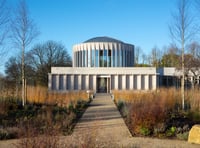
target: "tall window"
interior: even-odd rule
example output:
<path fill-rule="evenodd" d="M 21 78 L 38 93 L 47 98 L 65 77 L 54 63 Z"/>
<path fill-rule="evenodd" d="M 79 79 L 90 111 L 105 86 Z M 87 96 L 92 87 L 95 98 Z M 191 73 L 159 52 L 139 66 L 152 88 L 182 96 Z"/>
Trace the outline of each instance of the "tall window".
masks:
<path fill-rule="evenodd" d="M 96 50 L 95 53 L 95 67 L 99 67 L 99 50 Z"/>
<path fill-rule="evenodd" d="M 100 67 L 103 67 L 103 50 L 100 50 L 100 51 L 99 55 L 100 53 L 99 60 Z"/>
<path fill-rule="evenodd" d="M 108 65 L 106 66 L 111 67 L 111 50 L 109 48 L 108 53 Z"/>
<path fill-rule="evenodd" d="M 103 59 L 104 65 L 103 63 L 104 66 L 102 67 L 107 67 L 108 63 L 107 58 L 107 54 L 108 52 L 105 48 L 104 53 Z"/>
<path fill-rule="evenodd" d="M 85 67 L 85 59 L 86 53 L 85 55 L 85 50 L 83 50 L 83 67 Z"/>
<path fill-rule="evenodd" d="M 95 65 L 95 49 L 92 49 L 92 55 L 91 59 L 92 59 L 91 67 L 94 67 Z"/>
<path fill-rule="evenodd" d="M 82 67 L 82 51 L 80 51 L 79 58 L 79 66 Z"/>
<path fill-rule="evenodd" d="M 88 67 L 91 67 L 91 60 L 90 62 L 91 58 L 91 50 L 88 50 Z"/>
<path fill-rule="evenodd" d="M 85 67 L 88 67 L 88 50 L 84 51 L 86 52 L 85 55 Z"/>
<path fill-rule="evenodd" d="M 112 52 L 112 67 L 115 67 L 115 49 L 113 49 Z"/>

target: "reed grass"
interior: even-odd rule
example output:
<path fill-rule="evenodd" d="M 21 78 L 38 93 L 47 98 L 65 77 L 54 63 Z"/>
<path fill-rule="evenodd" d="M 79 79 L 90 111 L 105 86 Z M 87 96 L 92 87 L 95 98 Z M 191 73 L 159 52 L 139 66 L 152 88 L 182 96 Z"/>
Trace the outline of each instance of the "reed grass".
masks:
<path fill-rule="evenodd" d="M 92 93 L 91 91 L 89 95 L 86 91 L 48 91 L 48 89 L 47 87 L 39 86 L 27 86 L 26 91 L 26 102 L 32 103 L 51 104 L 56 104 L 60 106 L 67 106 L 71 105 L 75 106 L 78 100 L 86 101 L 89 101 L 89 97 Z M 17 91 L 14 89 L 8 89 L 6 90 L 0 90 L 0 101 L 4 101 L 9 99 L 11 98 L 14 100 L 19 100 L 21 96 L 21 89 L 18 89 Z"/>

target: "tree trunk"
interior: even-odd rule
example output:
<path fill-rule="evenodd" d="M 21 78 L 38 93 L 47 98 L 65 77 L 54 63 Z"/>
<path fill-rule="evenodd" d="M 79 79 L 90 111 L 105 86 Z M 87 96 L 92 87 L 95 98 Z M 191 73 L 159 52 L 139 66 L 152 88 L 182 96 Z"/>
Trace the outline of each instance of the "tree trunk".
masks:
<path fill-rule="evenodd" d="M 24 62 L 24 44 L 22 47 L 22 106 L 25 106 L 25 75 Z"/>

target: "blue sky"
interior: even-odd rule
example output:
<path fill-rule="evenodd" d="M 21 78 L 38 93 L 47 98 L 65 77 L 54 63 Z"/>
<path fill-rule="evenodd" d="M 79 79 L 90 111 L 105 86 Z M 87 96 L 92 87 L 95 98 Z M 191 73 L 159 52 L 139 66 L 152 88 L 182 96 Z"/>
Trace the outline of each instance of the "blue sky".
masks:
<path fill-rule="evenodd" d="M 27 2 L 32 18 L 37 25 L 41 33 L 39 37 L 38 36 L 38 41 L 41 42 L 48 40 L 53 40 L 62 42 L 66 46 L 70 53 L 73 45 L 84 41 L 97 36 L 109 36 L 141 47 L 144 51 L 148 51 L 156 45 L 161 48 L 165 45 L 168 45 L 171 41 L 169 36 L 168 25 L 169 21 L 170 23 L 171 14 L 174 4 L 174 0 L 28 0 Z"/>
<path fill-rule="evenodd" d="M 162 49 L 163 46 L 169 45 L 171 41 L 169 33 L 168 27 L 171 17 L 171 13 L 175 6 L 175 0 L 27 0 L 27 4 L 29 9 L 31 18 L 33 19 L 38 28 L 41 33 L 40 35 L 34 43 L 42 43 L 48 40 L 52 40 L 60 42 L 67 48 L 69 53 L 71 54 L 72 47 L 74 44 L 83 42 L 91 38 L 99 36 L 107 36 L 115 38 L 128 43 L 133 44 L 136 46 L 140 46 L 147 55 L 153 47 L 156 46 Z M 15 5 L 19 0 L 8 0 L 9 4 Z"/>

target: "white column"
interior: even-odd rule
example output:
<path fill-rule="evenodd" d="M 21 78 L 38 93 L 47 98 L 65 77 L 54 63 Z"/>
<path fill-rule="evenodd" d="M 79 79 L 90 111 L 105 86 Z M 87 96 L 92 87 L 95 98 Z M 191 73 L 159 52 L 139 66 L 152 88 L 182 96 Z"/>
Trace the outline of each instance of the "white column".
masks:
<path fill-rule="evenodd" d="M 81 90 L 81 86 L 82 84 L 81 79 L 81 75 L 78 75 L 78 90 Z"/>
<path fill-rule="evenodd" d="M 51 73 L 48 73 L 48 89 L 51 90 L 52 90 L 52 77 Z"/>
<path fill-rule="evenodd" d="M 152 88 L 154 91 L 157 87 L 157 77 L 156 79 L 157 76 L 156 75 L 152 75 Z"/>
<path fill-rule="evenodd" d="M 93 91 L 97 92 L 96 91 L 96 86 L 97 80 L 96 79 L 96 75 L 93 75 Z"/>
<path fill-rule="evenodd" d="M 145 81 L 144 79 L 145 83 L 144 81 L 145 85 L 145 90 L 149 90 L 149 75 L 145 75 Z"/>
<path fill-rule="evenodd" d="M 70 89 L 70 90 L 74 90 L 74 75 L 70 75 L 71 80 Z"/>
<path fill-rule="evenodd" d="M 63 90 L 66 90 L 66 75 L 63 75 Z"/>
<path fill-rule="evenodd" d="M 140 90 L 141 90 L 141 75 L 137 75 L 137 89 Z"/>
<path fill-rule="evenodd" d="M 86 75 L 85 78 L 85 89 L 88 90 L 89 88 L 89 75 Z"/>
<path fill-rule="evenodd" d="M 115 75 L 114 78 L 115 84 L 114 82 L 115 86 L 115 89 L 118 90 L 118 75 Z"/>
<path fill-rule="evenodd" d="M 59 90 L 59 75 L 57 73 L 56 78 L 56 90 Z"/>
<path fill-rule="evenodd" d="M 130 86 L 130 90 L 133 90 L 134 89 L 133 84 L 133 75 L 130 75 L 129 78 L 130 83 L 129 81 Z"/>
<path fill-rule="evenodd" d="M 122 90 L 125 90 L 126 88 L 126 75 L 122 75 Z"/>

